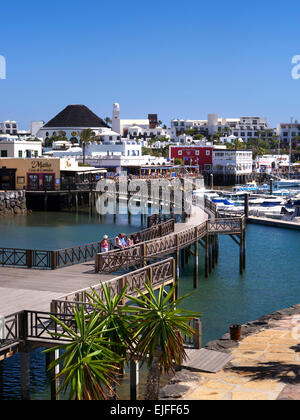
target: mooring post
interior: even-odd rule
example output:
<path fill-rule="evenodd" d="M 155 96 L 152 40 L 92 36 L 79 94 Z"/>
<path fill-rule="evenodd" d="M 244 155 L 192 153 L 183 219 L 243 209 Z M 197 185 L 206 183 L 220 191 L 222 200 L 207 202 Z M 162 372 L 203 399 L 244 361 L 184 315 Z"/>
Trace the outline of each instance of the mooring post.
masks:
<path fill-rule="evenodd" d="M 186 247 L 188 248 L 185 248 L 185 263 L 188 264 L 189 260 L 190 251 L 190 247 Z"/>
<path fill-rule="evenodd" d="M 194 263 L 194 287 L 195 289 L 198 288 L 198 282 L 199 264 L 199 246 L 198 241 L 197 239 L 194 245 L 195 256 Z"/>
<path fill-rule="evenodd" d="M 208 242 L 209 246 L 208 244 L 209 255 L 208 253 L 209 257 L 209 275 L 212 271 L 212 243 L 211 238 L 212 237 L 208 236 Z"/>
<path fill-rule="evenodd" d="M 208 278 L 209 276 L 209 242 L 208 235 L 206 235 L 205 242 L 205 277 Z"/>
<path fill-rule="evenodd" d="M 212 269 L 214 269 L 216 264 L 215 257 L 215 236 L 214 234 L 211 238 L 211 242 L 212 254 Z"/>
<path fill-rule="evenodd" d="M 270 195 L 273 195 L 274 185 L 274 180 L 272 179 L 270 179 Z"/>
<path fill-rule="evenodd" d="M 180 252 L 181 258 L 181 269 L 182 271 L 185 265 L 185 257 L 184 253 L 185 251 L 186 250 L 182 249 L 178 252 Z"/>
<path fill-rule="evenodd" d="M 138 399 L 138 395 L 139 375 L 139 364 L 137 360 L 130 359 L 130 399 L 131 401 L 135 401 Z"/>
<path fill-rule="evenodd" d="M 245 194 L 244 199 L 244 209 L 245 217 L 248 218 L 249 216 L 249 194 Z"/>
<path fill-rule="evenodd" d="M 240 237 L 240 273 L 242 276 L 243 272 L 244 263 L 243 260 L 243 232 L 241 232 Z"/>
<path fill-rule="evenodd" d="M 21 399 L 24 400 L 30 400 L 30 353 L 28 348 L 26 344 L 22 344 L 20 348 L 20 370 L 21 376 L 20 380 L 21 384 Z M 25 316 L 21 317 L 24 321 L 25 317 Z M 23 328 L 25 330 L 24 325 Z"/>
<path fill-rule="evenodd" d="M 76 213 L 78 213 L 78 206 L 79 208 L 78 203 L 78 193 L 76 193 L 75 196 L 75 201 Z"/>
<path fill-rule="evenodd" d="M 44 202 L 44 211 L 46 212 L 48 209 L 48 195 L 46 190 L 45 189 Z"/>
<path fill-rule="evenodd" d="M 212 173 L 210 175 L 210 189 L 213 190 L 214 186 L 214 177 Z"/>
<path fill-rule="evenodd" d="M 51 400 L 54 401 L 59 399 L 58 395 L 59 383 L 58 376 L 60 371 L 59 369 L 59 365 L 56 365 L 55 367 L 49 370 L 48 370 L 50 378 L 50 396 Z M 59 358 L 59 350 L 55 350 L 46 354 L 46 361 L 47 369 L 50 364 Z"/>

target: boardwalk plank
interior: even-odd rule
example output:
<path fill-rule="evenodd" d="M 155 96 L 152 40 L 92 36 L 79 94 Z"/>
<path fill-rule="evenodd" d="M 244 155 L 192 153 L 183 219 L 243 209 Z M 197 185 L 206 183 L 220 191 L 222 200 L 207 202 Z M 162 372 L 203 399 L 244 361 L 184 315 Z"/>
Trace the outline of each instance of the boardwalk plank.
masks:
<path fill-rule="evenodd" d="M 233 356 L 229 353 L 218 352 L 205 349 L 195 350 L 197 349 L 187 349 L 186 352 L 188 357 L 186 361 L 183 363 L 182 367 L 193 370 L 198 371 L 202 371 L 212 373 L 216 373 L 220 370 L 224 368 L 226 364 L 232 360 Z"/>

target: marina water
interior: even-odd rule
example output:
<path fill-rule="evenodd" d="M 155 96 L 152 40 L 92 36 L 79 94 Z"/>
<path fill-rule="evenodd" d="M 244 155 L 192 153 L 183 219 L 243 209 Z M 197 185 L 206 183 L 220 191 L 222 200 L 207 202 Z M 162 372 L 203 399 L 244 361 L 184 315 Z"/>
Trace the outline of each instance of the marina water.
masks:
<path fill-rule="evenodd" d="M 230 237 L 220 237 L 220 248 L 219 263 L 207 280 L 204 276 L 204 252 L 200 248 L 199 287 L 185 302 L 185 308 L 201 312 L 203 327 L 203 346 L 209 341 L 222 337 L 232 323 L 244 323 L 283 308 L 300 303 L 300 284 L 299 280 L 300 264 L 299 254 L 300 248 L 300 232 L 257 225 L 247 225 L 247 265 L 245 273 L 240 277 L 239 270 L 239 248 Z M 98 216 L 85 214 L 63 213 L 37 213 L 24 217 L 0 220 L 1 245 L 24 248 L 40 248 L 42 243 L 44 249 L 55 249 L 100 240 L 105 233 L 110 237 L 120 232 L 132 232 L 140 229 L 140 216 L 133 216 L 129 227 L 127 215 L 118 215 L 115 224 L 112 216 L 108 216 L 101 224 Z M 0 399 L 20 399 L 20 373 L 19 354 L 0 363 Z M 49 379 L 46 371 L 45 356 L 38 350 L 31 353 L 31 399 L 50 399 Z M 193 257 L 185 267 L 180 279 L 180 296 L 193 290 Z M 121 397 L 126 398 L 127 390 L 121 390 Z"/>

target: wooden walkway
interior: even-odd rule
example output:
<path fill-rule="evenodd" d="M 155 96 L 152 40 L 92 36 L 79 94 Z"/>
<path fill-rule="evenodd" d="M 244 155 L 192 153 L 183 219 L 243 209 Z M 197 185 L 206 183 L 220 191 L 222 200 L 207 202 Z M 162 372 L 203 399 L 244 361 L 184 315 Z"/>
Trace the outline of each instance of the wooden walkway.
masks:
<path fill-rule="evenodd" d="M 7 267 L 0 267 L 0 315 L 5 316 L 24 309 L 28 309 L 40 311 L 49 311 L 51 301 L 61 296 L 61 295 L 70 293 L 74 291 L 92 286 L 98 285 L 100 281 L 107 281 L 117 276 L 113 274 L 108 274 L 96 275 L 93 262 L 89 263 L 85 263 L 67 267 L 55 271 L 41 270 Z"/>
<path fill-rule="evenodd" d="M 227 353 L 209 350 L 202 348 L 204 349 L 186 349 L 187 356 L 187 360 L 182 364 L 182 367 L 191 370 L 196 371 L 200 371 L 211 373 L 216 373 L 222 369 L 231 361 L 233 357 L 231 353 Z"/>
<path fill-rule="evenodd" d="M 118 276 L 115 274 L 95 274 L 95 268 L 94 261 L 93 261 L 62 268 L 58 270 L 41 270 L 24 268 L 6 267 L 0 267 L 0 315 L 5 316 L 24 309 L 40 311 L 49 311 L 51 301 L 75 291 L 97 285 L 102 281 L 111 280 Z M 179 233 L 206 220 L 207 216 L 201 209 L 195 209 L 190 219 L 185 223 L 175 225 L 175 232 Z"/>

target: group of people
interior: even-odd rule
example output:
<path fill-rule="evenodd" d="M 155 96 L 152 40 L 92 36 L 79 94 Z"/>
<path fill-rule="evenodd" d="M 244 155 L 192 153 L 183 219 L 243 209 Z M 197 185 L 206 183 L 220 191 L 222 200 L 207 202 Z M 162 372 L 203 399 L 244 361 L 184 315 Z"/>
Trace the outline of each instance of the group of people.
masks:
<path fill-rule="evenodd" d="M 130 234 L 132 235 L 128 236 L 127 237 L 125 233 L 120 233 L 115 237 L 114 244 L 114 249 L 123 249 L 131 247 L 139 243 L 140 243 L 140 239 L 139 234 Z M 104 234 L 102 242 L 101 243 L 101 253 L 104 252 L 108 252 L 110 249 L 110 245 L 108 241 L 108 236 Z"/>

